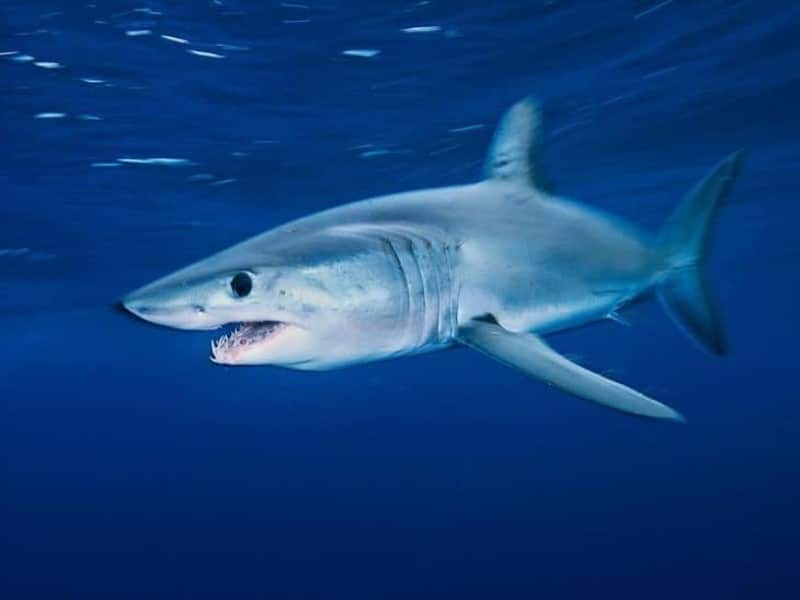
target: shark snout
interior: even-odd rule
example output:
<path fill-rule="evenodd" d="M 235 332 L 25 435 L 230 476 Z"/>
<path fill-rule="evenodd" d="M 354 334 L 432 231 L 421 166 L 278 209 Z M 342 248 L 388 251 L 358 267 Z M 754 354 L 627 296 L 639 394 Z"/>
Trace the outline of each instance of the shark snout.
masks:
<path fill-rule="evenodd" d="M 165 317 L 168 318 L 173 311 L 153 304 L 145 297 L 138 297 L 133 294 L 124 298 L 119 302 L 119 306 L 133 315 L 145 321 L 161 324 L 159 321 Z"/>
<path fill-rule="evenodd" d="M 200 304 L 184 304 L 159 302 L 148 295 L 134 292 L 125 297 L 117 304 L 117 308 L 125 311 L 145 321 L 158 325 L 181 329 L 211 329 L 215 328 L 220 324 L 208 322 L 206 311 L 205 307 Z"/>

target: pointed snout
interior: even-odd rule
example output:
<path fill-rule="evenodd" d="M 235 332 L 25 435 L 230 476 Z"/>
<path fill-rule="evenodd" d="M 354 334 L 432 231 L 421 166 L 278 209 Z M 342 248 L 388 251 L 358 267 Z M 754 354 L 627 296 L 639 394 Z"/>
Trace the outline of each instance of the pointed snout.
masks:
<path fill-rule="evenodd" d="M 114 302 L 111 306 L 113 310 L 127 318 L 134 320 L 138 320 L 138 316 L 127 308 L 122 300 Z"/>
<path fill-rule="evenodd" d="M 126 296 L 118 303 L 118 307 L 139 318 L 145 321 L 160 325 L 170 326 L 169 319 L 170 313 L 175 312 L 163 306 L 159 306 L 150 298 L 145 294 L 141 294 L 134 292 Z"/>
<path fill-rule="evenodd" d="M 206 314 L 205 307 L 199 304 L 189 304 L 181 302 L 174 302 L 166 301 L 158 294 L 147 293 L 146 287 L 129 294 L 116 304 L 117 309 L 128 313 L 145 321 L 158 325 L 180 329 L 194 330 L 201 329 L 215 329 L 219 324 L 209 322 Z"/>

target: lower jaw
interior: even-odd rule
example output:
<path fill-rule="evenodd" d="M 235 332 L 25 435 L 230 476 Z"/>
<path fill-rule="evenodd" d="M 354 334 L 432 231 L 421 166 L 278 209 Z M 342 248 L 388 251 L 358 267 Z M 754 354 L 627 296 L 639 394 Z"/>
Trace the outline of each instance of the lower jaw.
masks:
<path fill-rule="evenodd" d="M 260 322 L 244 322 L 239 324 L 236 329 L 212 342 L 210 359 L 215 363 L 229 365 L 248 364 L 247 357 L 286 327 L 286 323 L 275 321 L 262 321 Z"/>

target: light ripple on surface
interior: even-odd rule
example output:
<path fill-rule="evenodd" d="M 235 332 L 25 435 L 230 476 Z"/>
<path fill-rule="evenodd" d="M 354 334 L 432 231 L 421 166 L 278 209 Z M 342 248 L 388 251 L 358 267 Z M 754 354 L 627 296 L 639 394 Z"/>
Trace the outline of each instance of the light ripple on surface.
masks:
<path fill-rule="evenodd" d="M 451 152 L 461 147 L 460 143 L 451 145 L 436 149 L 429 152 L 429 156 L 434 156 Z"/>
<path fill-rule="evenodd" d="M 165 40 L 175 43 L 182 44 L 189 44 L 189 41 L 186 39 L 170 35 L 165 34 L 161 34 L 160 37 Z"/>
<path fill-rule="evenodd" d="M 460 127 L 454 128 L 447 130 L 451 133 L 464 133 L 479 130 L 484 128 L 486 126 L 483 124 L 471 124 L 473 125 L 468 125 Z"/>
<path fill-rule="evenodd" d="M 158 157 L 137 158 L 131 157 L 116 158 L 118 163 L 131 164 L 151 165 L 168 166 L 186 166 L 194 164 L 191 160 L 184 158 Z"/>
<path fill-rule="evenodd" d="M 384 149 L 377 149 L 373 150 L 370 150 L 362 152 L 359 155 L 360 158 L 372 158 L 387 155 L 391 153 L 391 151 Z"/>
<path fill-rule="evenodd" d="M 437 25 L 431 25 L 429 26 L 418 26 L 403 28 L 401 32 L 408 33 L 432 33 L 441 31 L 441 27 Z"/>
<path fill-rule="evenodd" d="M 208 173 L 199 173 L 189 176 L 186 181 L 196 182 L 201 181 L 211 181 L 216 177 L 212 174 Z"/>
<path fill-rule="evenodd" d="M 381 51 L 377 49 L 348 49 L 343 51 L 342 50 L 342 54 L 348 56 L 367 58 L 372 58 L 380 54 Z"/>
<path fill-rule="evenodd" d="M 132 12 L 150 15 L 151 16 L 162 16 L 163 14 L 162 12 L 152 9 L 148 7 L 141 7 L 140 8 L 136 8 L 131 11 Z"/>
<path fill-rule="evenodd" d="M 221 49 L 231 51 L 249 51 L 251 48 L 247 46 L 236 45 L 224 43 L 216 43 L 215 46 Z"/>
<path fill-rule="evenodd" d="M 189 49 L 187 52 L 194 55 L 209 58 L 220 59 L 224 58 L 224 56 L 216 53 L 205 51 L 193 49 Z"/>
<path fill-rule="evenodd" d="M 672 3 L 673 0 L 665 0 L 661 2 L 633 16 L 637 20 L 650 14 Z"/>

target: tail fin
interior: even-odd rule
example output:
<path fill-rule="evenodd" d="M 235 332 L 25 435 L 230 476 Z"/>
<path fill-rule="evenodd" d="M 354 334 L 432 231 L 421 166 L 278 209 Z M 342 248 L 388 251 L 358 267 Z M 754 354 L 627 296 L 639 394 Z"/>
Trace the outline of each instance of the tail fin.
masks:
<path fill-rule="evenodd" d="M 667 310 L 676 322 L 686 333 L 703 347 L 713 353 L 722 355 L 727 349 L 720 317 L 703 272 L 710 229 L 723 199 L 729 190 L 740 169 L 744 154 L 740 151 L 727 157 L 690 191 L 668 221 L 662 233 L 661 244 L 671 270 L 659 288 L 658 293 Z"/>

